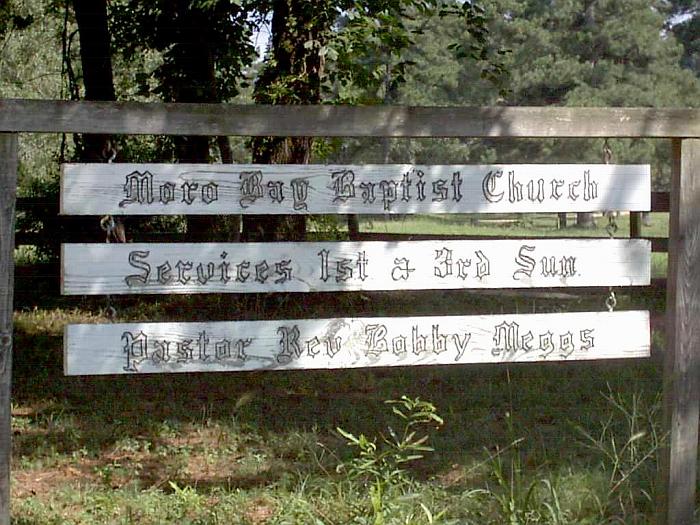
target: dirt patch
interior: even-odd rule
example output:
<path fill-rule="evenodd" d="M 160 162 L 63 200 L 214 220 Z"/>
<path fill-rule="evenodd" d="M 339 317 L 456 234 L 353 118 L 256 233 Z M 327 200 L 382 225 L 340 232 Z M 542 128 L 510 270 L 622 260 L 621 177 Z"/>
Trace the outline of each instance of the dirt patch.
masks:
<path fill-rule="evenodd" d="M 31 497 L 45 497 L 49 495 L 58 487 L 69 485 L 92 484 L 96 482 L 96 477 L 93 471 L 93 466 L 81 462 L 79 466 L 71 465 L 64 465 L 56 467 L 12 472 L 11 497 L 19 499 Z"/>
<path fill-rule="evenodd" d="M 267 523 L 270 518 L 275 515 L 275 509 L 273 504 L 262 497 L 251 502 L 247 509 L 244 512 L 244 516 L 251 525 L 261 525 Z"/>

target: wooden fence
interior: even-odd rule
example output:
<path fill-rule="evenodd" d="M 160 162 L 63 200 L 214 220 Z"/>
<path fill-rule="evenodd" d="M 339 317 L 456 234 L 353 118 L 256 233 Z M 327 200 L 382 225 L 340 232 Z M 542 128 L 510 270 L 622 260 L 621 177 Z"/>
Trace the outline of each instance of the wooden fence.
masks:
<path fill-rule="evenodd" d="M 472 137 L 647 137 L 672 140 L 673 157 L 670 217 L 667 332 L 669 343 L 665 352 L 664 395 L 669 444 L 663 452 L 664 487 L 659 523 L 691 525 L 695 506 L 700 390 L 700 340 L 695 333 L 700 322 L 700 206 L 700 185 L 693 172 L 700 169 L 700 110 L 629 108 L 429 108 L 316 106 L 298 107 L 110 103 L 10 100 L 0 102 L 0 524 L 9 523 L 10 393 L 12 322 L 14 222 L 17 172 L 17 135 L 24 132 L 134 134 L 277 136 Z M 648 312 L 590 312 L 582 313 L 447 317 L 356 318 L 198 323 L 135 323 L 120 325 L 74 325 L 66 328 L 66 371 L 73 374 L 122 373 L 408 365 L 418 364 L 589 359 L 649 356 Z M 649 241 L 612 239 L 595 256 L 611 258 L 608 265 L 595 264 L 587 240 L 534 241 L 526 240 L 491 241 L 443 239 L 392 243 L 374 242 L 294 244 L 258 245 L 66 245 L 63 249 L 64 293 L 153 293 L 472 288 L 614 285 L 643 285 L 649 283 Z M 637 168 L 607 166 L 569 167 L 570 180 L 530 175 L 526 166 L 507 167 L 498 173 L 488 167 L 447 167 L 434 170 L 415 169 L 414 175 L 387 175 L 382 169 L 285 167 L 290 173 L 269 177 L 270 166 L 229 167 L 222 180 L 214 167 L 193 166 L 184 182 L 179 172 L 176 185 L 162 166 L 99 166 L 70 168 L 64 175 L 63 213 L 183 213 L 205 213 L 227 199 L 223 213 L 305 213 L 314 210 L 333 213 L 535 211 L 549 198 L 547 211 L 648 210 L 650 205 L 648 178 Z M 355 171 L 365 184 L 361 203 L 355 194 Z M 465 189 L 476 179 L 480 182 L 481 202 Z M 322 183 L 310 184 L 303 170 L 315 170 Z M 99 170 L 124 170 L 111 177 L 99 177 Z M 606 178 L 595 178 L 596 170 L 612 170 Z M 638 218 L 633 219 L 632 237 L 638 237 Z M 535 253 L 542 267 L 534 273 Z M 611 189 L 598 193 L 603 184 L 612 184 Z M 551 193 L 541 189 L 551 182 Z"/>

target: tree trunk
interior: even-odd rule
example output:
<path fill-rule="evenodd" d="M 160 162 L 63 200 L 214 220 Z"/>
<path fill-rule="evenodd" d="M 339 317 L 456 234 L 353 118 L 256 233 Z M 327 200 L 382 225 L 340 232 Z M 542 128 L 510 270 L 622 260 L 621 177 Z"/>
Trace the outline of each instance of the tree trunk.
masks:
<path fill-rule="evenodd" d="M 115 101 L 116 97 L 113 81 L 109 30 L 108 29 L 106 0 L 73 0 L 73 5 L 79 32 L 81 62 L 85 92 L 85 100 L 106 101 Z M 82 150 L 80 154 L 80 160 L 90 162 L 103 162 L 112 157 L 112 145 L 109 135 L 91 135 L 85 134 L 82 138 Z"/>
<path fill-rule="evenodd" d="M 115 101 L 116 97 L 113 79 L 109 29 L 108 29 L 106 0 L 73 0 L 73 7 L 78 26 L 82 72 L 86 100 L 105 101 Z M 84 134 L 76 139 L 76 147 L 79 160 L 83 162 L 105 162 L 114 158 L 117 152 L 109 135 L 95 134 Z M 63 219 L 63 226 L 75 242 L 95 241 L 105 238 L 98 221 L 81 217 L 72 217 Z M 123 224 L 119 222 L 116 231 L 122 235 L 111 240 L 125 240 Z"/>
<path fill-rule="evenodd" d="M 580 228 L 592 229 L 597 227 L 595 220 L 594 214 L 589 212 L 579 212 L 576 216 L 576 226 Z"/>
<path fill-rule="evenodd" d="M 189 3 L 176 3 L 175 10 L 184 10 L 178 14 L 178 20 L 186 20 L 187 26 L 182 32 L 180 41 L 174 43 L 175 49 L 172 54 L 178 57 L 176 72 L 168 80 L 168 90 L 174 102 L 191 103 L 210 103 L 218 101 L 215 79 L 215 67 L 213 53 L 206 37 L 208 24 L 202 13 L 189 9 Z M 174 138 L 176 160 L 181 163 L 207 163 L 211 162 L 210 149 L 210 138 L 205 136 L 182 136 Z M 186 217 L 188 240 L 195 242 L 201 242 L 217 240 L 224 240 L 216 228 L 218 220 L 217 216 L 200 215 Z"/>
<path fill-rule="evenodd" d="M 272 33 L 271 47 L 264 67 L 254 89 L 254 101 L 261 104 L 318 104 L 321 100 L 321 80 L 323 76 L 323 57 L 318 53 L 327 40 L 334 18 L 334 10 L 330 1 L 290 0 L 273 0 Z M 260 137 L 252 140 L 253 161 L 257 163 L 279 163 L 306 164 L 310 162 L 313 139 L 309 137 L 283 138 Z M 269 241 L 281 239 L 302 240 L 306 233 L 306 221 L 304 215 L 288 216 L 247 216 L 243 218 L 244 235 L 247 240 L 260 240 Z"/>

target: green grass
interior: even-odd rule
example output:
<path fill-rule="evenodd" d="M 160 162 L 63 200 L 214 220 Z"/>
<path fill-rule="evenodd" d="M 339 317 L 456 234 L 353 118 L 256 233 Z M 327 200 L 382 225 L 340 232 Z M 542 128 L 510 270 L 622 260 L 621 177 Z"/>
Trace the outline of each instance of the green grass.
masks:
<path fill-rule="evenodd" d="M 657 359 L 617 362 L 425 367 L 332 371 L 297 371 L 159 375 L 132 377 L 63 377 L 62 372 L 62 329 L 67 322 L 106 322 L 104 298 L 60 298 L 35 275 L 20 276 L 29 280 L 18 284 L 13 387 L 13 522 L 19 524 L 185 523 L 268 524 L 399 524 L 651 523 L 654 511 L 661 375 Z M 449 291 L 440 293 L 398 292 L 332 294 L 113 298 L 119 320 L 200 320 L 363 315 L 450 314 L 603 310 L 603 295 L 558 297 Z M 373 499 L 367 477 L 350 475 L 346 467 L 358 453 L 336 429 L 378 441 L 400 427 L 383 401 L 406 395 L 431 402 L 445 423 L 426 431 L 432 450 L 407 466 L 405 481 L 386 484 L 381 500 Z M 514 224 L 507 227 L 472 225 L 470 221 L 420 217 L 410 220 L 373 219 L 372 231 L 455 233 L 513 235 L 561 235 L 549 224 Z M 645 289 L 618 292 L 621 309 L 644 308 L 662 314 L 665 298 Z M 663 253 L 652 260 L 654 276 L 665 272 Z M 649 235 L 662 235 L 663 217 L 656 217 L 650 230 Z M 663 349 L 663 335 L 654 333 L 654 350 Z M 569 227 L 566 236 L 592 233 Z"/>
<path fill-rule="evenodd" d="M 434 215 L 413 215 L 360 217 L 360 231 L 391 233 L 429 233 L 447 235 L 484 235 L 509 237 L 526 236 L 537 236 L 556 237 L 560 236 L 589 237 L 607 237 L 608 218 L 599 216 L 595 218 L 596 228 L 580 228 L 575 225 L 576 214 L 567 214 L 567 227 L 563 229 L 557 228 L 557 214 L 463 215 Z M 642 235 L 646 237 L 668 237 L 668 213 L 651 213 L 650 218 L 650 225 L 642 227 Z M 622 215 L 614 219 L 618 227 L 617 237 L 629 237 L 629 215 Z"/>

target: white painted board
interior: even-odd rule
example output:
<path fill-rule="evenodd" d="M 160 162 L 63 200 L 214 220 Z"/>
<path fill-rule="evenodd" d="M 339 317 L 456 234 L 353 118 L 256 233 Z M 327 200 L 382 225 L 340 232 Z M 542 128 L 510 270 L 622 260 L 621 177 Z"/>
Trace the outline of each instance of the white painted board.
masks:
<path fill-rule="evenodd" d="M 649 285 L 651 241 L 639 239 L 538 239 L 534 240 L 461 240 L 457 241 L 345 242 L 103 244 L 67 244 L 62 247 L 62 293 L 70 295 L 112 294 L 231 293 L 264 292 L 310 292 L 367 290 L 564 287 Z"/>
<path fill-rule="evenodd" d="M 368 214 L 459 213 L 561 212 L 585 212 L 615 210 L 646 211 L 650 209 L 650 165 L 521 164 L 509 165 L 283 165 L 149 164 L 112 164 L 66 164 L 62 166 L 61 189 L 61 213 L 81 215 L 114 214 L 148 215 L 197 214 Z"/>
<path fill-rule="evenodd" d="M 650 353 L 649 313 L 641 311 L 617 312 L 393 318 L 349 318 L 306 320 L 248 321 L 194 323 L 138 323 L 93 325 L 89 324 L 67 325 L 64 336 L 64 365 L 66 375 L 120 374 L 297 369 L 323 369 L 450 364 L 586 360 L 648 357 Z"/>

